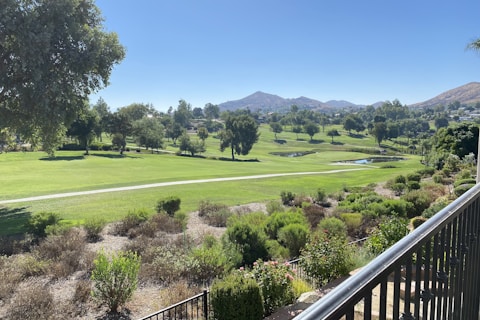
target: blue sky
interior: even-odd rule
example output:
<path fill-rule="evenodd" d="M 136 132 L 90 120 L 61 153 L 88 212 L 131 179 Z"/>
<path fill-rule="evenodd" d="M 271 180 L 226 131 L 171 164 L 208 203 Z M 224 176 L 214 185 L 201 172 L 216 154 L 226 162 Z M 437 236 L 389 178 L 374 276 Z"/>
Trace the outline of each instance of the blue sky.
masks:
<path fill-rule="evenodd" d="M 473 81 L 480 81 L 480 54 L 466 49 L 467 44 L 480 36 L 480 0 L 404 0 L 400 1 L 386 0 L 241 0 L 96 0 L 105 20 L 105 30 L 116 32 L 127 51 L 126 58 L 113 70 L 108 87 L 91 96 L 91 104 L 102 97 L 113 110 L 136 102 L 153 104 L 157 110 L 164 111 L 170 106 L 176 107 L 182 98 L 196 107 L 201 107 L 210 102 L 215 104 L 240 99 L 257 91 L 261 91 L 289 98 L 304 96 L 325 102 L 329 100 L 345 100 L 358 104 L 372 104 L 378 101 L 399 99 L 402 104 L 411 104 L 429 99 L 445 91 Z"/>

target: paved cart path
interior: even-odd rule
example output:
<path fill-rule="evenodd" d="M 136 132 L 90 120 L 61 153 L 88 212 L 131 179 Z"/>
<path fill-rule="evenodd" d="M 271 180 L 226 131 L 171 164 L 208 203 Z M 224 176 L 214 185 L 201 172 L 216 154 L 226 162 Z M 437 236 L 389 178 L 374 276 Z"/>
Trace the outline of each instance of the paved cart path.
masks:
<path fill-rule="evenodd" d="M 364 170 L 368 168 L 355 168 L 353 169 L 343 169 L 318 172 L 305 172 L 283 173 L 269 174 L 245 176 L 220 178 L 174 181 L 148 184 L 102 189 L 54 194 L 7 200 L 0 200 L 0 205 L 15 203 L 27 202 L 52 199 L 70 197 L 94 194 L 113 192 L 136 190 L 142 189 L 162 187 L 177 185 L 194 184 L 216 182 L 258 179 L 278 177 L 288 176 L 303 175 L 333 174 L 341 172 Z"/>

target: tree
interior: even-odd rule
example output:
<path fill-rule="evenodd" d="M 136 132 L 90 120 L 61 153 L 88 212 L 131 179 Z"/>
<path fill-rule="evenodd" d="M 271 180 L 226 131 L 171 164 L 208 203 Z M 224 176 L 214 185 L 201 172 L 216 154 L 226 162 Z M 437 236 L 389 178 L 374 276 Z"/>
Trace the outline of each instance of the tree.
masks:
<path fill-rule="evenodd" d="M 480 52 L 480 38 L 477 39 L 473 41 L 469 44 L 468 44 L 467 48 L 473 50 Z"/>
<path fill-rule="evenodd" d="M 197 135 L 203 142 L 207 139 L 209 135 L 208 131 L 206 127 L 199 127 L 198 130 Z"/>
<path fill-rule="evenodd" d="M 385 122 L 375 122 L 373 128 L 371 132 L 372 134 L 375 138 L 379 146 L 379 148 L 381 143 L 387 136 L 387 126 Z"/>
<path fill-rule="evenodd" d="M 85 152 L 88 156 L 89 152 L 88 147 L 95 137 L 95 128 L 98 128 L 99 118 L 97 112 L 93 110 L 88 110 L 84 113 L 80 114 L 78 118 L 74 120 L 70 127 L 67 131 L 67 135 L 74 137 L 78 139 L 80 145 L 85 149 Z"/>
<path fill-rule="evenodd" d="M 309 121 L 303 126 L 303 130 L 310 136 L 310 140 L 312 141 L 315 134 L 319 132 L 319 126 L 314 123 Z"/>
<path fill-rule="evenodd" d="M 137 145 L 142 146 L 146 148 L 151 148 L 152 154 L 154 148 L 158 149 L 163 147 L 163 143 L 164 127 L 157 118 L 152 118 L 146 117 L 133 122 L 133 135 L 135 138 Z"/>
<path fill-rule="evenodd" d="M 118 63 L 124 58 L 125 50 L 119 43 L 117 35 L 103 30 L 101 13 L 91 0 L 80 1 L 76 0 L 49 1 L 45 0 L 3 0 L 0 15 L 0 116 L 14 132 L 20 133 L 35 144 L 42 140 L 44 150 L 51 156 L 60 144 L 67 129 L 80 113 L 84 111 L 89 94 L 106 86 L 114 64 Z"/>
<path fill-rule="evenodd" d="M 199 119 L 204 117 L 204 114 L 202 108 L 196 107 L 192 109 L 192 115 L 194 119 Z"/>
<path fill-rule="evenodd" d="M 173 114 L 173 118 L 174 122 L 180 124 L 182 127 L 187 128 L 190 124 L 190 119 L 192 119 L 192 109 L 191 105 L 184 100 L 183 99 L 179 101 L 179 106 L 178 104 L 177 110 L 175 110 Z"/>
<path fill-rule="evenodd" d="M 152 105 L 145 104 L 141 103 L 134 103 L 127 106 L 123 107 L 118 110 L 118 112 L 126 116 L 133 122 L 141 119 L 148 116 L 150 113 L 150 115 L 154 113 L 155 111 Z"/>
<path fill-rule="evenodd" d="M 281 124 L 277 122 L 271 122 L 270 125 L 271 130 L 274 132 L 275 136 L 275 140 L 277 140 L 277 133 L 281 133 L 283 130 L 283 128 Z"/>
<path fill-rule="evenodd" d="M 448 117 L 444 114 L 438 115 L 440 116 L 435 117 L 434 123 L 437 130 L 443 127 L 448 127 L 449 121 L 448 122 Z"/>
<path fill-rule="evenodd" d="M 109 117 L 111 114 L 109 107 L 105 101 L 100 97 L 97 102 L 97 103 L 93 105 L 92 109 L 97 113 L 99 121 L 98 121 L 97 125 L 94 129 L 96 137 L 101 141 L 102 141 L 102 133 L 108 131 L 108 121 Z"/>
<path fill-rule="evenodd" d="M 220 111 L 218 106 L 211 103 L 207 103 L 204 108 L 203 111 L 204 114 L 207 119 L 215 119 L 219 118 L 220 114 Z"/>
<path fill-rule="evenodd" d="M 232 160 L 235 160 L 235 154 L 240 155 L 247 155 L 253 146 L 253 144 L 257 142 L 259 137 L 258 129 L 258 125 L 252 117 L 246 114 L 242 114 L 240 115 L 229 115 L 225 122 L 225 129 L 219 133 L 220 145 L 220 149 L 222 152 L 227 148 L 231 149 Z"/>
<path fill-rule="evenodd" d="M 293 127 L 292 130 L 296 135 L 296 139 L 298 140 L 298 134 L 302 132 L 302 127 L 298 125 L 297 125 Z"/>
<path fill-rule="evenodd" d="M 182 126 L 181 124 L 174 122 L 167 127 L 167 129 L 166 133 L 167 137 L 172 138 L 173 144 L 176 145 L 176 140 L 183 134 L 185 130 Z"/>
<path fill-rule="evenodd" d="M 109 133 L 114 135 L 116 140 L 115 144 L 120 146 L 120 154 L 124 153 L 126 146 L 126 138 L 133 133 L 133 126 L 132 122 L 129 117 L 125 113 L 121 113 L 117 111 L 110 116 L 109 123 Z"/>
<path fill-rule="evenodd" d="M 332 139 L 332 144 L 334 141 L 334 137 L 336 136 L 340 136 L 340 135 L 336 129 L 331 129 L 333 130 L 329 130 L 327 133 L 327 136 L 330 136 Z"/>

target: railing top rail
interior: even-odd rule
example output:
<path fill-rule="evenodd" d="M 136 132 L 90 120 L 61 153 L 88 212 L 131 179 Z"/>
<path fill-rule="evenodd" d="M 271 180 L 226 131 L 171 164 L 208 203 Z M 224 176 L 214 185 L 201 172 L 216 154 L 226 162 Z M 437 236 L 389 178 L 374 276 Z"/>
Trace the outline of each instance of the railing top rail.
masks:
<path fill-rule="evenodd" d="M 188 298 L 175 304 L 169 306 L 153 313 L 143 317 L 138 320 L 144 320 L 152 318 L 160 314 L 175 308 L 183 304 L 187 303 L 191 301 L 199 298 L 203 296 L 205 293 L 206 291 L 208 294 L 208 290 L 206 288 L 203 292 L 196 295 Z"/>
<path fill-rule="evenodd" d="M 361 293 L 366 289 L 372 289 L 380 280 L 388 276 L 393 270 L 393 266 L 402 262 L 405 256 L 417 249 L 431 238 L 456 217 L 458 216 L 463 209 L 479 197 L 480 189 L 480 184 L 477 184 L 456 200 L 440 211 L 401 240 L 369 263 L 367 268 L 366 266 L 356 274 L 346 280 L 333 290 L 311 306 L 295 318 L 296 320 L 319 319 L 326 319 L 335 315 L 339 306 L 346 303 L 356 303 L 359 298 Z"/>

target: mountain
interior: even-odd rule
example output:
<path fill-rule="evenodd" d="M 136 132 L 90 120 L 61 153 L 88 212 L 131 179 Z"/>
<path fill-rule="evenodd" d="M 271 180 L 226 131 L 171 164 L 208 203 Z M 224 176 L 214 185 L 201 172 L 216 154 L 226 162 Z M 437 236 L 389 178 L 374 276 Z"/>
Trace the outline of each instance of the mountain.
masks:
<path fill-rule="evenodd" d="M 410 105 L 410 107 L 419 108 L 432 107 L 438 105 L 442 105 L 446 106 L 454 101 L 458 101 L 462 104 L 473 104 L 480 101 L 480 82 L 472 82 L 462 86 L 452 89 L 438 95 L 437 96 L 426 101 Z"/>
<path fill-rule="evenodd" d="M 323 103 L 317 100 L 305 97 L 301 97 L 290 99 L 286 99 L 279 96 L 258 91 L 253 94 L 239 100 L 229 101 L 219 104 L 219 108 L 222 110 L 226 110 L 249 109 L 253 111 L 261 110 L 267 112 L 273 111 L 278 112 L 290 110 L 291 105 L 296 105 L 302 109 L 312 109 L 322 111 L 331 111 L 340 107 L 334 104 Z M 345 101 L 344 103 L 349 106 L 356 105 Z"/>
<path fill-rule="evenodd" d="M 249 109 L 252 111 L 262 110 L 264 112 L 285 112 L 289 111 L 292 105 L 296 105 L 301 109 L 311 109 L 317 111 L 332 112 L 339 109 L 348 109 L 353 110 L 364 107 L 366 105 L 359 105 L 343 100 L 331 100 L 324 103 L 320 101 L 302 96 L 297 98 L 289 99 L 283 98 L 279 96 L 258 91 L 248 96 L 238 100 L 230 101 L 219 104 L 220 110 L 228 110 L 233 111 L 239 109 Z M 409 107 L 419 108 L 436 106 L 441 104 L 447 106 L 450 102 L 458 101 L 462 104 L 473 104 L 480 101 L 480 82 L 472 82 L 440 94 L 433 98 L 426 101 L 410 105 Z M 384 103 L 380 101 L 373 104 L 374 108 L 380 106 Z"/>

